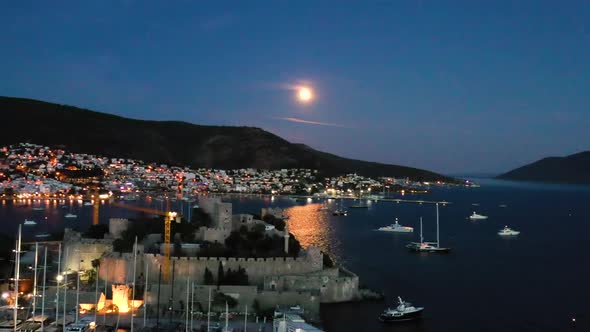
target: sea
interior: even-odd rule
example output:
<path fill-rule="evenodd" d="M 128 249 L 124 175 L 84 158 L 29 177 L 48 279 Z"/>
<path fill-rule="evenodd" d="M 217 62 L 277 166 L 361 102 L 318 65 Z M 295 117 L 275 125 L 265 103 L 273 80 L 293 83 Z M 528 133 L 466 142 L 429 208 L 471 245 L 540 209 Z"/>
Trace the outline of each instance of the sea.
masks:
<path fill-rule="evenodd" d="M 426 241 L 436 241 L 436 207 L 430 204 L 372 201 L 367 209 L 348 209 L 348 216 L 339 217 L 318 209 L 324 204 L 335 210 L 339 201 L 312 199 L 296 201 L 287 197 L 227 196 L 222 199 L 233 203 L 233 213 L 259 213 L 264 206 L 287 208 L 290 230 L 304 247 L 317 245 L 335 261 L 358 275 L 361 286 L 385 294 L 385 300 L 322 305 L 322 328 L 328 332 L 361 331 L 590 331 L 590 187 L 582 186 L 522 183 L 487 179 L 476 179 L 482 186 L 477 188 L 453 187 L 434 187 L 431 194 L 395 196 L 399 199 L 450 202 L 439 206 L 440 220 L 440 246 L 452 248 L 449 254 L 413 253 L 404 248 L 408 242 L 419 240 L 419 218 L 423 217 L 423 233 Z M 32 240 L 38 232 L 58 232 L 65 226 L 83 230 L 91 224 L 93 208 L 76 202 L 30 202 L 25 206 L 20 203 L 3 201 L 0 207 L 1 232 L 13 235 L 19 225 L 25 218 L 37 221 L 37 226 L 23 227 L 25 240 Z M 384 324 L 377 318 L 387 306 L 395 306 L 398 296 L 425 309 L 421 320 L 406 323 Z M 132 217 L 134 212 L 111 207 L 105 202 L 100 211 L 100 223 L 107 223 L 109 217 Z M 413 233 L 388 233 L 376 231 L 379 227 L 391 224 L 396 217 L 402 225 L 415 227 Z M 521 232 L 518 236 L 502 237 L 496 233 L 506 225 Z M 132 203 L 161 209 L 162 202 L 149 200 Z M 471 221 L 467 217 L 474 212 L 488 216 L 487 220 Z M 186 212 L 190 203 L 178 201 L 172 207 Z M 68 220 L 62 216 L 71 211 L 79 215 L 78 219 Z M 344 200 L 344 207 L 358 202 Z M 46 206 L 45 210 L 32 210 L 39 206 Z"/>

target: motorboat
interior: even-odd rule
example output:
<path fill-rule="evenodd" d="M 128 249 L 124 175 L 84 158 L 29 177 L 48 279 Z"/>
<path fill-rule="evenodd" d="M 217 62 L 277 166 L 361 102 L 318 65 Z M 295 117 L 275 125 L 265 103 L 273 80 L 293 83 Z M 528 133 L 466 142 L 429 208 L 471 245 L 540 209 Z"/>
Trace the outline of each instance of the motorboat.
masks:
<path fill-rule="evenodd" d="M 34 207 L 31 209 L 37 211 L 41 211 L 45 210 L 45 207 L 39 206 L 38 207 Z"/>
<path fill-rule="evenodd" d="M 420 318 L 422 313 L 424 309 L 423 307 L 414 307 L 411 303 L 403 301 L 398 295 L 399 303 L 396 308 L 387 308 L 378 318 L 383 322 L 394 322 L 412 320 Z"/>
<path fill-rule="evenodd" d="M 488 218 L 488 216 L 478 214 L 475 212 L 473 212 L 469 217 L 470 220 L 484 220 Z"/>
<path fill-rule="evenodd" d="M 503 236 L 514 236 L 520 234 L 520 231 L 517 231 L 512 229 L 507 226 L 506 226 L 498 232 L 498 235 Z"/>
<path fill-rule="evenodd" d="M 33 220 L 25 219 L 23 225 L 28 226 L 32 226 L 37 224 L 37 222 Z"/>
<path fill-rule="evenodd" d="M 72 213 L 68 213 L 63 217 L 70 219 L 78 218 L 76 217 L 78 216 Z"/>
<path fill-rule="evenodd" d="M 94 204 L 92 202 L 88 201 L 87 201 L 82 204 L 85 206 L 91 206 Z"/>
<path fill-rule="evenodd" d="M 398 222 L 398 218 L 395 218 L 395 223 L 387 226 L 381 227 L 378 229 L 379 231 L 394 232 L 399 232 L 404 233 L 413 232 L 413 227 L 405 226 L 399 224 Z"/>

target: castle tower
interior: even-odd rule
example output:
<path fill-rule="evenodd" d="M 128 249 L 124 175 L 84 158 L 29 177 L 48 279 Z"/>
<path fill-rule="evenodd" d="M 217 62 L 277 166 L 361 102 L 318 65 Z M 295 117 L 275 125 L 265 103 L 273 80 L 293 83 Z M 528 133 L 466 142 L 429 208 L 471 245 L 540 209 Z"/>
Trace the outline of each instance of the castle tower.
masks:
<path fill-rule="evenodd" d="M 284 250 L 285 254 L 288 254 L 289 250 L 289 239 L 290 237 L 288 223 L 286 220 L 285 224 L 285 228 L 284 233 L 285 231 L 284 240 Z"/>

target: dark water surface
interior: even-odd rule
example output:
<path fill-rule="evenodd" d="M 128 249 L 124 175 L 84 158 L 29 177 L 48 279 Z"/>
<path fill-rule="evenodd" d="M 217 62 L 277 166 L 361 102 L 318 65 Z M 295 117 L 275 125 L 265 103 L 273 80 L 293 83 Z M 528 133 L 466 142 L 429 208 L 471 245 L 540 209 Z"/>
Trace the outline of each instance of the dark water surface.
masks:
<path fill-rule="evenodd" d="M 387 297 L 386 302 L 364 302 L 322 306 L 323 329 L 332 331 L 590 331 L 590 249 L 590 187 L 522 184 L 483 180 L 481 188 L 435 189 L 432 195 L 420 196 L 404 196 L 409 199 L 444 200 L 453 203 L 440 208 L 441 232 L 441 245 L 452 247 L 452 253 L 445 255 L 411 253 L 404 247 L 407 242 L 419 240 L 419 216 L 424 217 L 424 237 L 431 242 L 436 239 L 435 206 L 384 202 L 372 203 L 369 209 L 350 209 L 348 217 L 334 217 L 327 211 L 318 211 L 319 201 L 295 202 L 286 198 L 232 198 L 234 213 L 259 213 L 261 207 L 270 206 L 289 207 L 290 229 L 304 246 L 317 245 L 359 276 L 361 285 L 384 292 Z M 42 230 L 59 231 L 65 224 L 85 229 L 91 222 L 92 207 L 74 205 L 74 212 L 79 215 L 78 221 L 66 221 L 62 216 L 70 210 L 51 203 L 45 211 L 32 211 L 31 207 L 18 207 L 6 201 L 0 210 L 3 232 L 14 233 L 17 224 L 27 218 L 40 222 L 38 226 L 26 228 L 27 236 Z M 384 325 L 377 320 L 378 314 L 398 296 L 426 308 L 422 321 L 398 325 Z M 415 228 L 414 234 L 395 234 L 378 232 L 373 229 L 392 223 L 394 217 L 398 217 L 401 223 Z M 133 216 L 133 212 L 102 206 L 101 222 L 107 222 L 108 218 Z M 516 238 L 502 238 L 496 234 L 505 224 L 522 232 Z M 472 222 L 466 218 L 474 211 L 490 216 L 488 220 Z M 147 202 L 151 207 L 158 207 L 159 202 Z"/>

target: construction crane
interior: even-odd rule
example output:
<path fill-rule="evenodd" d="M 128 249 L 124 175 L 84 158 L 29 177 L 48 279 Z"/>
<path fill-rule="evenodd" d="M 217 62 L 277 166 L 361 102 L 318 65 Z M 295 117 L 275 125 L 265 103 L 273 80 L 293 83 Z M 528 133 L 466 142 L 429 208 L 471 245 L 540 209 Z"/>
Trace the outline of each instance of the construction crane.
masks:
<path fill-rule="evenodd" d="M 129 210 L 164 216 L 165 218 L 164 240 L 165 244 L 164 251 L 164 259 L 162 269 L 164 280 L 168 281 L 169 279 L 170 249 L 171 239 L 170 241 L 171 233 L 171 224 L 173 220 L 180 224 L 180 217 L 177 212 L 170 211 L 169 204 L 167 201 L 167 211 L 163 211 L 150 208 L 136 206 L 124 204 L 116 202 L 111 198 L 109 201 L 110 206 L 122 208 Z M 98 200 L 94 200 L 94 219 L 93 224 L 98 224 L 98 213 L 100 201 Z"/>

